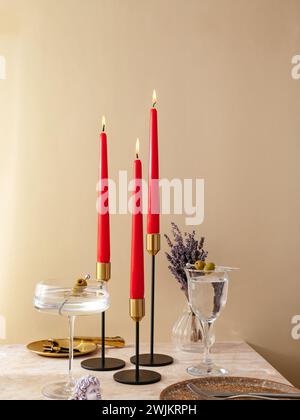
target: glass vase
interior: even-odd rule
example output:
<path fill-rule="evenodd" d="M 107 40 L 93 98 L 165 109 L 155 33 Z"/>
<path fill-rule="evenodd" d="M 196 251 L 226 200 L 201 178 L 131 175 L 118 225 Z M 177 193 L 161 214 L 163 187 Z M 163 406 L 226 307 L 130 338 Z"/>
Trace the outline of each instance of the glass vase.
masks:
<path fill-rule="evenodd" d="M 201 323 L 197 317 L 193 312 L 188 303 L 183 313 L 174 325 L 172 333 L 172 339 L 176 349 L 185 352 L 196 353 L 200 352 L 203 348 L 202 338 L 203 336 Z"/>

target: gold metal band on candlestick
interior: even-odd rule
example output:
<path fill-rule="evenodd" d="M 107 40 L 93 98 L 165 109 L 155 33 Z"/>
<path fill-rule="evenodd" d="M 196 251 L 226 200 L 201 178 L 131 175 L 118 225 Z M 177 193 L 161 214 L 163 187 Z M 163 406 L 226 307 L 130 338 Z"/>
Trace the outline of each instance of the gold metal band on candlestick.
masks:
<path fill-rule="evenodd" d="M 160 234 L 147 234 L 146 241 L 146 248 L 149 254 L 153 256 L 157 255 L 161 248 L 161 239 Z"/>
<path fill-rule="evenodd" d="M 96 277 L 98 281 L 102 281 L 107 282 L 110 280 L 111 276 L 111 263 L 97 263 L 96 268 Z"/>
<path fill-rule="evenodd" d="M 142 320 L 144 318 L 145 314 L 145 299 L 130 299 L 130 316 L 134 321 L 138 322 Z"/>

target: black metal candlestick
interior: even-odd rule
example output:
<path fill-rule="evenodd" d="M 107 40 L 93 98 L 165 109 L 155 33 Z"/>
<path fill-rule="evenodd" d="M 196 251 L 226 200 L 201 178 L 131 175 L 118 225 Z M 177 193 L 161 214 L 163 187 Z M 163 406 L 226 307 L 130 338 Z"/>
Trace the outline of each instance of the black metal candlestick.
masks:
<path fill-rule="evenodd" d="M 124 368 L 126 364 L 123 360 L 114 358 L 110 358 L 106 357 L 105 340 L 106 318 L 106 312 L 102 313 L 101 344 L 101 357 L 97 358 L 87 359 L 81 363 L 82 368 L 93 371 L 111 371 L 118 370 Z M 108 282 L 110 278 L 110 264 L 98 263 L 97 266 L 97 280 L 104 282 Z"/>
<path fill-rule="evenodd" d="M 135 322 L 136 326 L 136 350 L 135 361 L 136 359 L 135 369 L 132 369 L 119 372 L 114 375 L 114 380 L 120 383 L 130 385 L 146 385 L 155 383 L 161 381 L 161 375 L 155 371 L 145 370 L 140 370 L 140 322 L 144 316 L 145 312 L 145 306 L 144 299 L 135 299 L 130 301 L 130 315 Z"/>
<path fill-rule="evenodd" d="M 155 295 L 155 268 L 156 256 L 154 255 L 153 254 L 152 259 L 151 286 L 151 322 L 150 329 L 151 327 L 150 336 L 150 349 L 151 361 L 153 364 L 154 360 L 154 334 L 155 318 L 154 320 L 155 314 L 155 303 L 154 299 Z"/>
<path fill-rule="evenodd" d="M 160 234 L 147 234 L 147 252 L 151 255 L 152 259 L 152 271 L 151 278 L 152 276 L 151 295 L 151 314 L 150 337 L 150 353 L 140 355 L 139 359 L 139 363 L 141 366 L 154 367 L 166 366 L 171 364 L 174 362 L 173 358 L 167 355 L 161 354 L 157 354 L 154 352 L 155 328 L 155 290 L 156 278 L 155 280 L 156 272 L 155 268 L 156 264 L 156 256 L 160 250 Z M 133 364 L 136 364 L 136 356 L 134 356 L 130 359 Z"/>

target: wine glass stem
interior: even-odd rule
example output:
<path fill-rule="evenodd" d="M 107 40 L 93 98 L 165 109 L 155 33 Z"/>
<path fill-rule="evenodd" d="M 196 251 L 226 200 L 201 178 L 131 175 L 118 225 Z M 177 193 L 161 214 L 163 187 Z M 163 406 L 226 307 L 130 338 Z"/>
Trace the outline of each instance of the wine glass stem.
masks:
<path fill-rule="evenodd" d="M 70 316 L 68 317 L 69 323 L 69 368 L 68 372 L 69 382 L 69 386 L 73 386 L 74 382 L 72 373 L 72 369 L 74 354 L 74 332 L 75 318 L 74 316 Z"/>
<path fill-rule="evenodd" d="M 204 364 L 208 366 L 210 366 L 213 364 L 211 356 L 211 345 L 212 347 L 211 338 L 211 332 L 213 324 L 212 322 L 202 322 L 203 331 L 204 347 Z"/>

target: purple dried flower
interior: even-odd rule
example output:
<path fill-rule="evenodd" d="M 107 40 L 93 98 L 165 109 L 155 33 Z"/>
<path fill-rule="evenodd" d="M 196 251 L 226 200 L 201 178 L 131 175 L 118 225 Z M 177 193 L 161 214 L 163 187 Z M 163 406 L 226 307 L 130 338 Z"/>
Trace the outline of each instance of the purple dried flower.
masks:
<path fill-rule="evenodd" d="M 168 235 L 165 235 L 166 240 L 170 248 L 170 252 L 165 254 L 170 264 L 169 269 L 179 283 L 187 297 L 188 291 L 188 287 L 186 275 L 184 270 L 187 264 L 194 264 L 197 260 L 205 261 L 208 255 L 208 253 L 203 249 L 205 241 L 205 237 L 201 237 L 200 241 L 195 240 L 196 232 L 182 234 L 178 226 L 174 223 L 172 223 L 172 234 L 174 238 L 174 244 Z"/>

